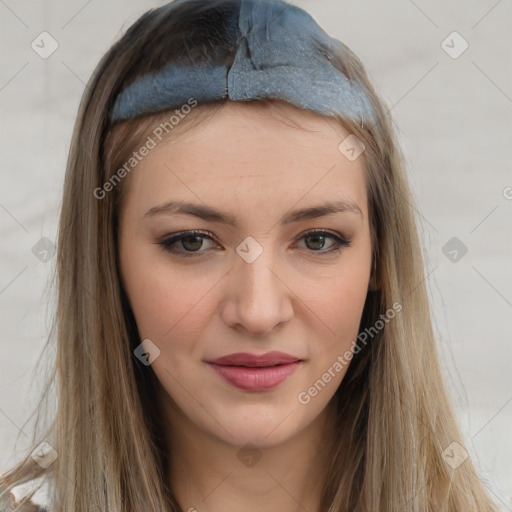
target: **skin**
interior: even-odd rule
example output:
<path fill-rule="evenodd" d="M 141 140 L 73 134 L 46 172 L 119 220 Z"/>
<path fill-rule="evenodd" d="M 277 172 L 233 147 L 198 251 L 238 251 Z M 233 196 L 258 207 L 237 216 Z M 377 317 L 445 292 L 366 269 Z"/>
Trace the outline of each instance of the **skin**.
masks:
<path fill-rule="evenodd" d="M 119 238 L 121 273 L 142 341 L 149 338 L 161 351 L 150 367 L 161 385 L 156 397 L 168 426 L 167 435 L 170 443 L 171 485 L 183 510 L 269 512 L 269 506 L 282 512 L 318 511 L 330 446 L 334 417 L 330 401 L 347 370 L 347 365 L 307 404 L 299 403 L 298 394 L 309 389 L 355 341 L 371 276 L 371 243 L 363 156 L 351 162 L 337 147 L 349 133 L 333 120 L 279 101 L 272 109 L 256 104 L 228 102 L 209 120 L 156 146 L 140 163 L 124 185 L 128 187 L 121 208 Z M 236 352 L 263 353 L 276 349 L 303 359 L 295 372 L 275 388 L 260 392 L 240 390 L 227 382 L 204 361 Z M 144 215 L 150 208 L 171 200 L 187 201 L 226 210 L 236 218 L 237 227 L 182 214 Z M 282 225 L 280 219 L 286 212 L 344 198 L 357 204 L 361 212 L 347 211 Z M 171 253 L 158 243 L 174 233 L 191 229 L 208 231 L 213 239 L 178 241 L 172 247 L 183 254 L 197 248 L 196 256 L 186 257 Z M 235 250 L 247 236 L 253 237 L 264 251 L 249 264 Z M 352 242 L 338 252 L 326 253 L 337 244 L 328 235 L 323 242 L 303 232 L 325 228 Z M 240 448 L 253 442 L 248 454 L 262 457 L 250 466 L 241 462 Z"/>

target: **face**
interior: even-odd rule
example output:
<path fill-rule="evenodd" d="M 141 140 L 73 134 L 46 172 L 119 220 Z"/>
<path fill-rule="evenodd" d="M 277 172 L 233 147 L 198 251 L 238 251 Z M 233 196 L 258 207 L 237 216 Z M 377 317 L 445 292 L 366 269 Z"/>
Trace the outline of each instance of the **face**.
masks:
<path fill-rule="evenodd" d="M 147 370 L 154 371 L 160 383 L 164 408 L 172 427 L 192 429 L 237 447 L 251 441 L 261 447 L 279 444 L 300 433 L 320 417 L 346 373 L 351 360 L 343 355 L 353 349 L 369 284 L 371 264 L 371 243 L 363 156 L 351 161 L 337 148 L 348 133 L 333 120 L 283 103 L 273 109 L 256 104 L 227 103 L 207 121 L 156 146 L 130 174 L 120 214 L 119 246 L 122 278 L 137 324 L 143 347 L 156 357 Z M 323 208 L 328 204 L 338 207 L 338 212 Z"/>

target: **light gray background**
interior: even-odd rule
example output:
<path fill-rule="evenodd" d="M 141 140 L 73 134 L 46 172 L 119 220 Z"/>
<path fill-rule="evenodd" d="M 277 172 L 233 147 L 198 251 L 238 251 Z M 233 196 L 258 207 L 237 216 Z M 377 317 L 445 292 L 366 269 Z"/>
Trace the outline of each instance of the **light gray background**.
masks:
<path fill-rule="evenodd" d="M 374 1 L 296 0 L 295 4 L 308 10 L 326 31 L 346 43 L 362 60 L 397 123 L 417 203 L 427 263 L 428 281 L 438 336 L 468 449 L 503 509 L 512 511 L 512 176 L 510 156 L 512 108 L 512 44 L 512 3 L 508 0 L 433 1 L 419 0 Z M 19 431 L 39 397 L 40 378 L 31 376 L 46 337 L 53 306 L 46 292 L 54 257 L 44 264 L 31 251 L 42 237 L 55 241 L 65 165 L 78 103 L 91 72 L 110 45 L 145 11 L 163 3 L 146 0 L 127 1 L 28 1 L 0 0 L 0 82 L 1 134 L 0 231 L 2 242 L 0 277 L 0 472 L 15 459 L 14 444 L 19 433 L 18 451 L 32 434 L 28 425 L 20 435 Z M 58 49 L 45 60 L 30 47 L 45 30 L 58 42 Z M 456 263 L 443 254 L 444 245 L 455 236 L 469 249 Z M 456 30 L 470 47 L 455 59 L 445 51 L 458 52 L 463 41 L 449 34 Z"/>

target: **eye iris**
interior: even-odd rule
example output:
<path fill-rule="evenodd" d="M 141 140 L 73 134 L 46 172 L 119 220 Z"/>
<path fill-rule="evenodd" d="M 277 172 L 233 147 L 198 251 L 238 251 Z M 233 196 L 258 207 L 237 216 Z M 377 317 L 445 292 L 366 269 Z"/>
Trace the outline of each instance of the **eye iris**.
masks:
<path fill-rule="evenodd" d="M 306 238 L 306 246 L 307 245 L 309 249 L 321 249 L 325 243 L 325 236 L 317 235 L 311 235 Z M 309 243 L 307 241 L 312 239 L 312 240 L 316 241 L 316 243 L 320 243 L 320 246 L 316 246 L 315 247 L 315 242 L 313 242 L 313 247 L 311 247 Z"/>
<path fill-rule="evenodd" d="M 202 242 L 203 242 L 203 238 L 201 237 L 192 235 L 187 237 L 182 238 L 181 242 L 184 249 L 192 251 L 196 251 L 201 248 Z M 195 243 L 192 243 L 192 247 L 187 247 L 187 241 L 191 241 L 189 240 L 195 240 Z"/>

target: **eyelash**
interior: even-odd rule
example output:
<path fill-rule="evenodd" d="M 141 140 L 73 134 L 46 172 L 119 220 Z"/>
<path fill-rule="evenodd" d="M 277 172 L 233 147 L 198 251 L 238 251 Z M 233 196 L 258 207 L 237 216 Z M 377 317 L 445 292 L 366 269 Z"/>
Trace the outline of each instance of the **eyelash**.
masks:
<path fill-rule="evenodd" d="M 182 252 L 171 249 L 172 245 L 186 238 L 201 237 L 209 239 L 215 242 L 215 240 L 208 232 L 199 230 L 194 230 L 177 233 L 157 243 L 165 251 L 183 257 L 196 257 L 207 251 L 188 251 Z M 323 250 L 316 251 L 309 249 L 305 249 L 313 253 L 326 254 L 336 253 L 351 245 L 351 240 L 347 240 L 342 238 L 333 232 L 323 229 L 318 230 L 312 230 L 302 234 L 300 240 L 314 236 L 320 236 L 329 235 L 326 237 L 335 240 L 336 246 L 328 250 L 322 251 Z"/>

